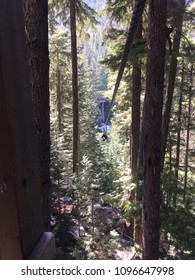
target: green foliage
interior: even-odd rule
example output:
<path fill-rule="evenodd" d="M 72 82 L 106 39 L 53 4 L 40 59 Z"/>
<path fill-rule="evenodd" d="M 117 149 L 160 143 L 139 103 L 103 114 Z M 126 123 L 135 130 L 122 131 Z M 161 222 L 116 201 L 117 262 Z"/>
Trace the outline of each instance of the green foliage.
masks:
<path fill-rule="evenodd" d="M 188 208 L 180 206 L 175 209 L 173 207 L 165 206 L 164 206 L 162 210 L 162 226 L 169 234 L 170 235 L 169 240 L 169 245 L 173 246 L 174 248 L 178 248 L 184 252 L 190 252 L 194 253 L 195 243 L 195 238 L 194 240 L 195 232 L 194 226 L 195 220 L 195 216 L 193 211 L 188 209 Z"/>
<path fill-rule="evenodd" d="M 90 23 L 91 26 L 95 26 L 97 23 L 95 10 L 93 9 L 88 5 L 87 5 L 85 1 L 80 0 L 76 0 L 76 15 L 78 23 L 77 30 L 81 33 L 83 32 L 83 28 L 88 24 Z M 55 13 L 60 23 L 63 22 L 64 26 L 65 25 L 69 24 L 69 9 L 70 7 L 69 0 L 64 1 L 60 0 L 50 0 L 49 3 L 49 7 L 50 15 L 52 11 L 55 11 Z"/>
<path fill-rule="evenodd" d="M 167 249 L 168 259 L 170 256 L 171 252 L 170 248 L 176 248 L 194 257 L 194 250 L 195 246 L 194 237 L 195 232 L 194 231 L 195 213 L 193 207 L 195 197 L 194 180 L 194 171 L 191 167 L 194 160 L 192 151 L 194 150 L 193 146 L 194 128 L 194 120 L 189 112 L 192 112 L 193 105 L 190 100 L 191 96 L 191 88 L 190 75 L 192 74 L 189 69 L 191 69 L 191 52 L 187 51 L 186 46 L 187 43 L 189 50 L 190 46 L 185 39 L 185 43 L 182 46 L 180 51 L 183 55 L 178 61 L 178 74 L 175 86 L 175 93 L 173 101 L 171 120 L 171 124 L 169 128 L 169 136 L 167 144 L 167 150 L 164 168 L 162 175 L 162 209 L 161 213 L 162 217 L 162 230 L 168 234 L 167 243 L 170 247 Z M 187 135 L 190 134 L 189 141 L 187 141 Z M 179 112 L 179 106 L 181 106 L 181 112 Z"/>
<path fill-rule="evenodd" d="M 68 1 L 50 1 L 51 15 L 49 19 L 50 25 L 50 93 L 51 123 L 51 178 L 53 187 L 52 192 L 59 198 L 65 195 L 72 195 L 74 207 L 72 215 L 86 230 L 86 236 L 75 239 L 70 235 L 71 221 L 64 215 L 60 213 L 60 222 L 55 229 L 55 233 L 59 258 L 92 259 L 115 259 L 119 245 L 110 233 L 111 226 L 107 220 L 103 219 L 95 213 L 94 204 L 110 204 L 119 208 L 122 216 L 128 221 L 132 218 L 141 217 L 142 202 L 136 203 L 129 198 L 130 192 L 136 189 L 136 183 L 132 179 L 130 167 L 130 140 L 132 67 L 135 57 L 142 62 L 143 78 L 142 88 L 145 88 L 146 39 L 136 41 L 133 46 L 115 104 L 112 112 L 111 129 L 107 133 L 108 141 L 101 141 L 101 134 L 97 132 L 98 122 L 97 117 L 99 108 L 98 97 L 102 95 L 108 97 L 115 82 L 115 76 L 119 66 L 130 16 L 132 1 L 128 0 L 119 1 L 107 1 L 107 6 L 110 17 L 105 19 L 110 23 L 106 25 L 102 18 L 95 31 L 90 24 L 91 19 L 97 17 L 92 11 L 88 2 L 88 6 L 82 1 L 77 1 L 78 18 L 81 25 L 77 27 L 81 29 L 89 36 L 78 37 L 79 110 L 80 120 L 80 140 L 79 157 L 80 165 L 77 173 L 73 177 L 72 168 L 72 114 L 70 38 L 68 27 L 60 27 L 61 22 L 67 23 L 68 7 Z M 189 152 L 186 153 L 186 133 L 188 126 L 188 120 L 189 90 L 194 90 L 189 81 L 190 68 L 194 59 L 194 43 L 190 36 L 190 19 L 188 19 L 185 28 L 185 35 L 189 41 L 182 37 L 182 47 L 178 59 L 178 69 L 171 118 L 165 165 L 162 175 L 162 201 L 161 205 L 162 233 L 166 235 L 166 249 L 163 258 L 168 258 L 172 247 L 193 253 L 194 243 L 194 219 L 195 215 L 193 207 L 194 195 L 194 161 L 195 157 L 193 140 L 195 135 L 194 130 L 194 101 L 192 97 L 191 111 Z M 179 166 L 176 166 L 176 154 L 179 130 L 180 134 L 180 153 Z M 183 94 L 182 103 L 181 124 L 178 120 L 179 101 L 181 88 Z M 188 168 L 186 173 L 185 155 L 189 154 Z M 182 64 L 184 58 L 184 79 L 182 82 Z M 184 179 L 187 174 L 187 188 L 184 190 Z M 167 58 L 167 71 L 171 60 Z M 64 254 L 68 248 L 68 257 Z M 148 29 L 144 25 L 144 32 Z M 142 190 L 141 179 L 139 185 Z"/>
<path fill-rule="evenodd" d="M 129 16 L 132 10 L 132 5 L 133 1 L 131 0 L 117 0 L 111 1 L 113 0 L 107 0 L 107 10 L 108 14 L 110 14 L 112 18 L 113 19 L 117 22 L 121 22 L 123 23 L 125 19 L 129 21 L 130 16 Z"/>
<path fill-rule="evenodd" d="M 70 233 L 71 228 L 73 225 L 72 221 L 67 217 L 63 215 L 61 215 L 61 220 L 58 224 L 53 231 L 53 232 L 55 236 L 56 248 L 56 252 L 55 259 L 59 260 L 60 259 L 72 259 L 72 257 L 71 253 L 73 249 L 76 245 L 78 246 L 77 242 L 78 242 Z"/>

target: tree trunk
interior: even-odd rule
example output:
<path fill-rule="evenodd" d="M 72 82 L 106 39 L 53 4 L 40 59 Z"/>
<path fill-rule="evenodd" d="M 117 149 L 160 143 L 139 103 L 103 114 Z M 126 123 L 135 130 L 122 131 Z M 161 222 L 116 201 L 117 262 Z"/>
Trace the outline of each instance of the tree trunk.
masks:
<path fill-rule="evenodd" d="M 137 177 L 137 170 L 138 156 L 140 136 L 140 107 L 141 85 L 141 66 L 137 56 L 134 60 L 133 65 L 133 75 L 132 73 L 133 78 L 132 99 L 132 115 L 131 136 L 131 171 L 133 180 L 136 181 Z M 135 217 L 137 218 L 129 222 L 131 223 L 131 224 L 134 228 L 134 238 L 136 243 L 141 245 L 142 241 L 142 232 L 141 221 L 140 217 Z M 135 200 L 139 203 L 141 199 L 141 198 L 135 189 L 131 191 L 131 201 L 137 199 Z M 142 38 L 142 24 L 140 21 L 140 24 L 136 33 L 135 39 L 139 39 L 138 40 Z"/>
<path fill-rule="evenodd" d="M 52 35 L 55 33 L 55 29 L 56 29 L 55 27 L 56 23 L 55 14 L 55 10 L 53 9 L 54 10 L 50 10 L 49 13 L 48 22 L 49 34 Z"/>
<path fill-rule="evenodd" d="M 61 73 L 58 65 L 57 68 L 57 83 L 56 87 L 57 99 L 57 106 L 58 122 L 58 132 L 61 133 L 62 131 L 62 115 L 61 117 L 62 112 L 62 108 L 61 91 Z"/>
<path fill-rule="evenodd" d="M 72 64 L 72 83 L 73 103 L 73 172 L 75 172 L 78 170 L 79 158 L 79 107 L 78 86 L 78 79 L 77 58 L 77 45 L 76 24 L 76 2 L 75 0 L 71 0 L 70 3 L 70 12 L 71 40 L 71 44 Z"/>
<path fill-rule="evenodd" d="M 169 132 L 169 170 L 171 173 L 172 169 L 172 154 L 173 150 L 172 152 L 173 148 L 172 138 L 172 134 L 173 133 Z"/>
<path fill-rule="evenodd" d="M 41 187 L 43 203 L 42 207 L 44 218 L 44 226 L 45 230 L 49 230 L 50 217 L 49 202 L 50 180 L 50 128 L 49 105 L 49 65 L 48 42 L 48 0 L 42 0 L 36 1 L 32 0 L 23 0 L 24 4 L 25 20 L 27 41 L 29 62 L 32 93 L 34 112 L 36 127 L 36 133 L 38 146 L 39 162 L 40 175 L 42 188 Z"/>
<path fill-rule="evenodd" d="M 188 109 L 188 119 L 186 133 L 186 143 L 185 160 L 185 164 L 184 181 L 184 202 L 186 205 L 186 191 L 187 187 L 188 171 L 189 152 L 189 143 L 190 135 L 191 117 L 191 112 L 192 100 L 192 96 L 193 78 L 193 65 L 190 70 L 190 79 L 189 83 L 190 85 L 189 92 Z"/>
<path fill-rule="evenodd" d="M 144 127 L 143 131 L 144 135 L 143 139 L 144 143 L 143 148 L 143 166 L 144 170 L 143 187 L 143 230 L 144 234 L 143 239 L 143 259 L 159 259 L 160 212 L 160 184 L 161 158 L 162 114 L 163 98 L 164 76 L 165 54 L 166 32 L 166 1 L 157 1 L 149 0 L 149 21 L 148 50 L 146 85 L 145 108 L 143 123 Z"/>
<path fill-rule="evenodd" d="M 174 36 L 173 43 L 173 49 L 171 59 L 169 72 L 168 79 L 168 85 L 166 97 L 165 107 L 163 116 L 163 120 L 162 131 L 163 131 L 162 136 L 162 170 L 163 168 L 165 155 L 167 139 L 170 120 L 171 111 L 173 95 L 174 93 L 174 88 L 177 69 L 177 57 L 179 52 L 181 35 L 182 29 L 183 17 L 185 9 L 185 0 L 181 0 L 176 11 L 177 15 L 177 30 Z"/>
<path fill-rule="evenodd" d="M 177 191 L 178 183 L 179 175 L 178 177 L 179 171 L 180 155 L 180 151 L 181 133 L 181 122 L 182 104 L 183 95 L 184 83 L 184 62 L 182 59 L 182 72 L 181 85 L 180 90 L 179 103 L 179 107 L 177 121 L 177 143 L 176 152 L 175 169 L 175 189 L 173 195 L 173 205 L 174 209 L 176 207 L 177 199 Z"/>
<path fill-rule="evenodd" d="M 138 155 L 139 147 L 140 127 L 140 105 L 141 85 L 141 66 L 137 56 L 134 60 L 133 65 L 133 75 L 132 73 L 133 79 L 132 100 L 132 139 L 131 160 L 131 170 L 133 179 L 136 179 L 137 173 L 137 167 Z M 140 24 L 137 31 L 135 39 L 141 39 L 142 37 L 142 25 L 140 22 Z"/>

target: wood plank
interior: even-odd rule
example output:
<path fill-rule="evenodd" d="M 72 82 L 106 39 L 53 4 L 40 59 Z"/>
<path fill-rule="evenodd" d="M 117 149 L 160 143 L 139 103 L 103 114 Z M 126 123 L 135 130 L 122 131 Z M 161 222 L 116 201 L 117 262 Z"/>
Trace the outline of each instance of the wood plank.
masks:
<path fill-rule="evenodd" d="M 6 107 L 5 94 L 4 96 L 5 90 L 4 85 L 2 79 L 2 74 L 0 71 L 0 222 L 0 259 L 21 259 L 22 257 L 21 243 L 19 229 L 19 222 L 17 213 L 17 209 L 15 191 L 13 179 L 13 163 L 11 153 L 11 145 L 9 131 L 8 117 Z"/>
<path fill-rule="evenodd" d="M 28 69 L 26 42 L 24 27 L 23 10 L 23 5 L 22 0 L 7 0 L 1 2 L 0 17 L 0 87 L 1 94 L 0 99 L 1 109 L 6 108 L 1 113 L 2 116 L 0 130 L 0 144 L 1 148 L 0 161 L 0 167 L 2 167 L 0 175 L 0 181 L 5 180 L 7 185 L 7 192 L 0 195 L 0 218 L 3 222 L 0 232 L 1 244 L 9 242 L 9 245 L 4 246 L 1 252 L 1 258 L 21 258 L 21 249 L 22 251 L 22 258 L 27 258 L 43 232 L 43 222 L 41 202 L 41 186 L 39 177 L 38 160 L 33 115 L 32 102 Z M 12 253 L 8 247 L 12 248 L 13 245 L 18 254 Z"/>

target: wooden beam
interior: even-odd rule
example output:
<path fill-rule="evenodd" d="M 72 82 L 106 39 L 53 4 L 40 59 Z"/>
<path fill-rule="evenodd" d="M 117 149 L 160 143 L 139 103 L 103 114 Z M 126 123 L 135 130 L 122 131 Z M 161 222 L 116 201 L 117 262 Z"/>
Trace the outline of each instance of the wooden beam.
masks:
<path fill-rule="evenodd" d="M 41 188 L 39 176 L 38 161 L 33 114 L 29 75 L 23 14 L 23 5 L 22 0 L 5 0 L 1 1 L 0 18 L 0 190 L 2 189 L 0 196 L 0 259 L 18 259 L 27 258 L 43 232 L 43 221 L 41 203 Z"/>
<path fill-rule="evenodd" d="M 31 253 L 28 258 L 30 260 L 50 260 L 54 258 L 55 252 L 55 242 L 54 235 L 50 232 L 44 232 L 36 245 L 33 249 Z"/>

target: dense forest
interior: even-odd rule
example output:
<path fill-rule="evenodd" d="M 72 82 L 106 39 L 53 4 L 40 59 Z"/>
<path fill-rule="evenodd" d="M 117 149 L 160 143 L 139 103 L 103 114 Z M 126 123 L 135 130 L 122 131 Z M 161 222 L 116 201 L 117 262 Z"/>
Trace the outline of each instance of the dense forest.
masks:
<path fill-rule="evenodd" d="M 24 74 L 24 79 L 29 79 L 29 89 L 32 102 L 34 130 L 28 138 L 37 142 L 37 156 L 44 230 L 53 232 L 56 246 L 55 259 L 113 260 L 118 259 L 159 259 L 164 260 L 195 259 L 195 86 L 195 1 L 183 0 L 144 1 L 122 0 L 27 0 L 23 0 L 20 27 L 24 32 L 29 76 Z M 0 193 L 4 192 L 4 182 L 0 177 Z M 23 121 L 22 115 L 15 125 L 17 129 Z M 0 115 L 1 120 L 6 113 L 2 109 Z M 3 71 L 1 65 L 0 72 L 0 85 Z M 0 50 L 0 60 L 4 49 L 4 45 Z M 0 146 L 6 145 L 2 140 Z M 23 139 L 23 147 L 27 145 Z M 24 132 L 20 137 L 26 137 Z M 24 154 L 29 155 L 24 148 Z M 4 163 L 0 165 L 2 171 Z M 23 178 L 23 185 L 27 184 Z"/>

